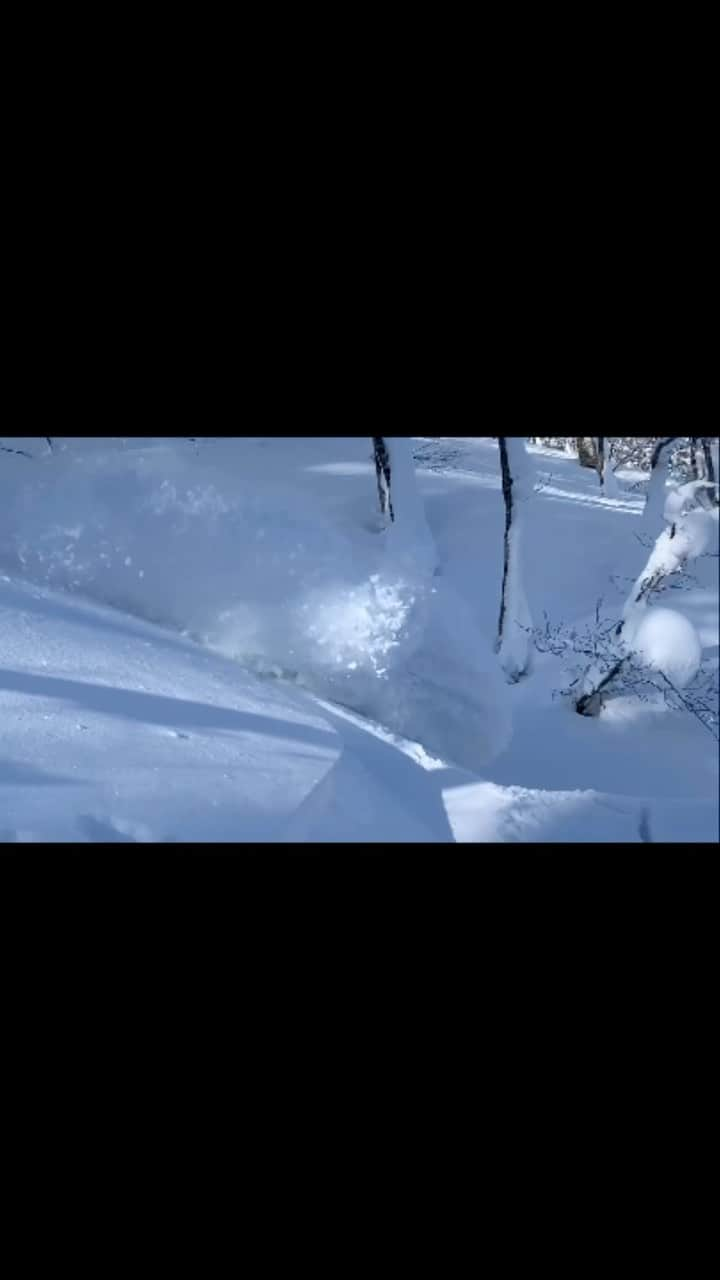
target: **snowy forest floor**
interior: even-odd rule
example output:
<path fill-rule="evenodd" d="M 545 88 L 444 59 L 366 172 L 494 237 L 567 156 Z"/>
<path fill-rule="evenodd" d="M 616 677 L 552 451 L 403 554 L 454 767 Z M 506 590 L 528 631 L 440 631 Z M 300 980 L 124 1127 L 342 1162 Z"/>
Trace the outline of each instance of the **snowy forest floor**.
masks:
<path fill-rule="evenodd" d="M 0 463 L 0 841 L 531 841 L 718 840 L 718 745 L 694 717 L 628 694 L 611 698 L 599 718 L 579 717 L 561 692 L 570 682 L 566 659 L 536 652 L 529 677 L 510 687 L 501 679 L 492 649 L 501 592 L 503 513 L 497 444 L 481 437 L 415 440 L 418 484 L 439 556 L 434 576 L 413 562 L 412 548 L 379 526 L 369 439 L 359 438 L 148 440 L 68 440 L 52 454 L 4 455 Z M 625 596 L 649 554 L 639 538 L 643 500 L 637 473 L 621 473 L 618 497 L 602 498 L 596 474 L 555 451 L 533 450 L 535 494 L 527 504 L 522 552 L 526 590 L 534 621 L 575 627 L 619 617 Z M 689 567 L 683 590 L 665 591 L 663 600 L 694 622 L 707 664 L 718 658 L 717 519 L 714 544 Z M 2 443 L 30 450 L 27 440 Z"/>

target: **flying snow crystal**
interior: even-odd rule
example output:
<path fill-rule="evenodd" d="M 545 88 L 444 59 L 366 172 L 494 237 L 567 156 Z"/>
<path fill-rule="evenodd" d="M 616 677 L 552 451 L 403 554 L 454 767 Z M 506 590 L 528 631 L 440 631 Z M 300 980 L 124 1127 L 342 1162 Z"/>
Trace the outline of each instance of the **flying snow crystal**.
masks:
<path fill-rule="evenodd" d="M 301 607 L 310 619 L 306 624 L 306 636 L 323 649 L 325 660 L 353 671 L 359 668 L 371 669 L 378 677 L 385 673 L 389 654 L 407 638 L 409 617 L 415 602 L 415 595 L 410 585 L 402 580 L 383 580 L 379 574 L 371 574 L 366 582 L 351 589 L 341 586 L 332 591 L 319 591 Z"/>

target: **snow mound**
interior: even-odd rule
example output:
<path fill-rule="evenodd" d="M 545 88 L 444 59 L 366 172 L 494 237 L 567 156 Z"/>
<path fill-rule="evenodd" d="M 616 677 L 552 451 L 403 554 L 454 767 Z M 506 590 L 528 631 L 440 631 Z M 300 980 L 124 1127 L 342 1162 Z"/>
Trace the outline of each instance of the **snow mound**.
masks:
<path fill-rule="evenodd" d="M 700 668 L 702 653 L 699 637 L 692 623 L 686 617 L 671 609 L 656 607 L 647 610 L 638 622 L 634 632 L 632 647 L 634 652 L 648 668 L 661 672 L 679 688 L 684 688 L 694 679 Z"/>

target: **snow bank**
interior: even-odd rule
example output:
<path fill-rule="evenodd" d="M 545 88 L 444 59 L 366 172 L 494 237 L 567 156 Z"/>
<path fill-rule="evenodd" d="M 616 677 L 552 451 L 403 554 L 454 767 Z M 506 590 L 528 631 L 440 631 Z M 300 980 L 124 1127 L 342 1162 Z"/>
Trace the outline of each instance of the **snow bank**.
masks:
<path fill-rule="evenodd" d="M 454 839 L 459 842 L 548 843 L 641 843 L 649 837 L 650 841 L 713 842 L 718 840 L 717 805 L 709 801 L 648 799 L 609 794 L 590 789 L 570 791 L 529 789 L 515 786 L 501 787 L 489 782 L 475 782 L 453 788 L 442 793 Z"/>

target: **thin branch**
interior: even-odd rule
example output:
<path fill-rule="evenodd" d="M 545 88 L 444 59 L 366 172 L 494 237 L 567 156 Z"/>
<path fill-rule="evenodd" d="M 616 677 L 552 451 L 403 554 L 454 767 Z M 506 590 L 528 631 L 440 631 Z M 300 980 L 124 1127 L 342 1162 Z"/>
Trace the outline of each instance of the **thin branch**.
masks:
<path fill-rule="evenodd" d="M 662 670 L 658 670 L 657 673 L 666 683 L 686 710 L 696 718 L 711 735 L 716 741 L 720 741 L 720 733 L 716 732 L 702 717 L 695 706 L 689 701 Z"/>

